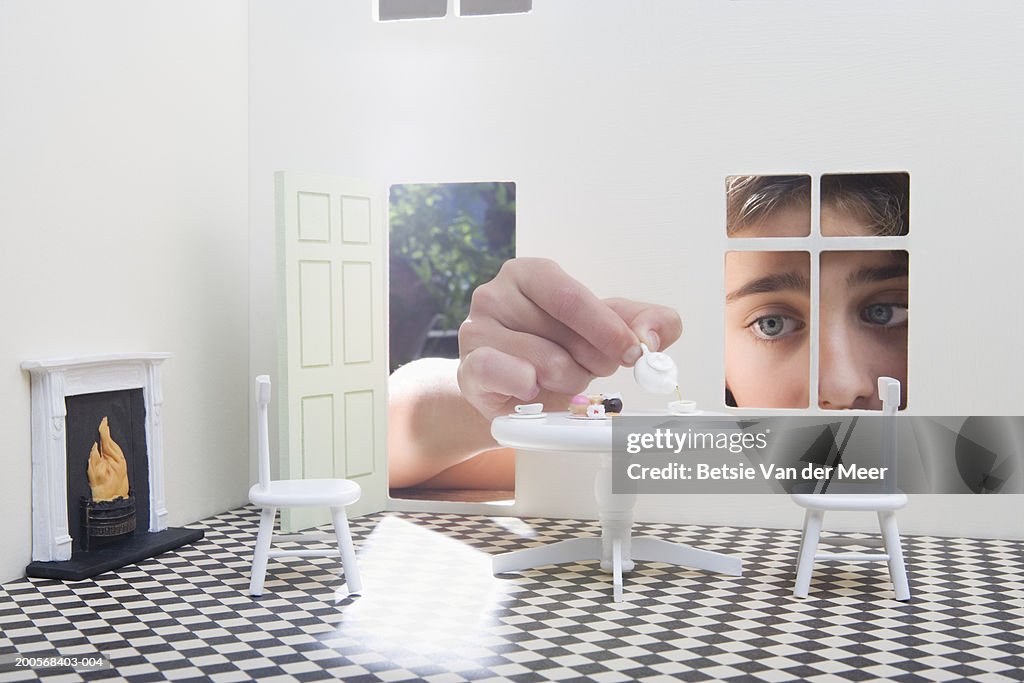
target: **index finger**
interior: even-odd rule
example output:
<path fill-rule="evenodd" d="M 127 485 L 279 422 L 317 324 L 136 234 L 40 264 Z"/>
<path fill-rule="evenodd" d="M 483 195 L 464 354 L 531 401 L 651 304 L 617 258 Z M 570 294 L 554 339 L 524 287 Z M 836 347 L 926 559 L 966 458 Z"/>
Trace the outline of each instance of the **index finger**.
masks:
<path fill-rule="evenodd" d="M 633 364 L 641 354 L 638 338 L 621 317 L 587 288 L 562 270 L 556 263 L 543 260 L 528 263 L 529 267 L 517 272 L 517 285 L 523 294 L 556 320 L 575 332 L 607 356 L 627 365 Z"/>
<path fill-rule="evenodd" d="M 678 313 L 669 307 L 617 298 L 604 299 L 605 304 L 622 317 L 638 336 L 641 342 L 647 342 L 653 351 L 662 351 L 676 341 L 682 333 L 682 321 Z"/>

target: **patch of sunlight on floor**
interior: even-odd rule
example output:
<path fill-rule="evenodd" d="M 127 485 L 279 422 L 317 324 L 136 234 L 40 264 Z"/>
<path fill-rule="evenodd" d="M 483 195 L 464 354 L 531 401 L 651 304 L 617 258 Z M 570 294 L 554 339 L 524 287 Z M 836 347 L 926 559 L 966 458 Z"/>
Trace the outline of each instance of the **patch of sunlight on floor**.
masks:
<path fill-rule="evenodd" d="M 533 538 L 538 535 L 535 529 L 520 518 L 512 517 L 494 517 L 489 520 L 502 527 L 508 531 L 524 538 Z"/>
<path fill-rule="evenodd" d="M 341 643 L 352 638 L 366 647 L 386 649 L 398 645 L 404 649 L 423 654 L 435 653 L 476 643 L 487 626 L 497 623 L 494 613 L 515 585 L 493 577 L 490 555 L 445 535 L 399 517 L 385 516 L 360 547 L 359 559 L 363 590 L 343 611 L 342 620 L 330 638 Z"/>

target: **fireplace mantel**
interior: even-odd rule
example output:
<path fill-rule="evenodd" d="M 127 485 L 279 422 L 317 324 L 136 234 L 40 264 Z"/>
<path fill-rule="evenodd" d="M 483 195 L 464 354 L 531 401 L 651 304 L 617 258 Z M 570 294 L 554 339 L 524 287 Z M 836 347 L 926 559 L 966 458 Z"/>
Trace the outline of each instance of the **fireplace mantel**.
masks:
<path fill-rule="evenodd" d="M 160 364 L 172 355 L 164 352 L 141 352 L 64 357 L 24 361 L 21 367 L 31 374 L 32 426 L 32 475 L 33 561 L 47 562 L 69 560 L 72 555 L 72 540 L 68 527 L 66 470 L 67 452 L 65 431 L 66 397 L 84 394 L 142 388 L 146 411 L 146 437 L 149 472 L 150 511 L 149 532 L 158 532 L 167 529 L 163 474 L 163 440 L 161 409 L 163 401 Z"/>

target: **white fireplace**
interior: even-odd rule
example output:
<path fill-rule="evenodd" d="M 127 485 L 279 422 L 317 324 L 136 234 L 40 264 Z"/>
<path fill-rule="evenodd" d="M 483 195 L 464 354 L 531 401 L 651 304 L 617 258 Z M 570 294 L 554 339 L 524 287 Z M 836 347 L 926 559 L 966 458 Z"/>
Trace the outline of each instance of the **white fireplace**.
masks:
<path fill-rule="evenodd" d="M 66 417 L 66 397 L 110 391 L 142 389 L 144 399 L 149 491 L 149 532 L 159 532 L 167 529 L 163 471 L 163 457 L 161 365 L 172 354 L 160 352 L 124 353 L 43 359 L 23 362 L 21 367 L 31 374 L 32 426 L 32 558 L 34 562 L 68 561 L 72 555 L 72 539 L 68 527 Z"/>

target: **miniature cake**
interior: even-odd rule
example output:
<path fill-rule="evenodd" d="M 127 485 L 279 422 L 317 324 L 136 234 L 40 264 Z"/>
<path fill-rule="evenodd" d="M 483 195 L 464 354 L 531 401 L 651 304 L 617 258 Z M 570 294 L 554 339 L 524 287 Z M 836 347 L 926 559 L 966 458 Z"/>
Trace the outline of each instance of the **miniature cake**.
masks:
<path fill-rule="evenodd" d="M 568 407 L 569 413 L 574 416 L 597 418 L 607 416 L 614 416 L 620 414 L 622 410 L 622 403 L 621 396 L 617 393 L 607 395 L 603 394 L 578 394 L 572 398 Z"/>
<path fill-rule="evenodd" d="M 617 415 L 621 413 L 623 405 L 621 397 L 618 393 L 615 393 L 604 396 L 602 402 L 606 415 Z"/>
<path fill-rule="evenodd" d="M 590 404 L 589 398 L 586 395 L 578 394 L 571 399 L 568 409 L 571 414 L 577 416 L 585 416 L 586 414 L 587 408 Z"/>

